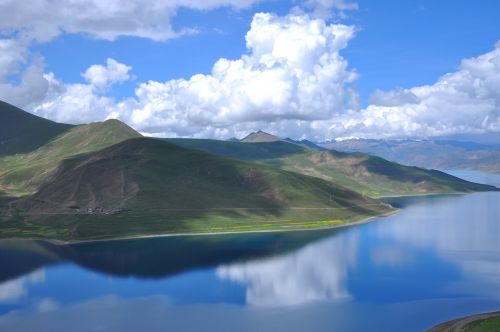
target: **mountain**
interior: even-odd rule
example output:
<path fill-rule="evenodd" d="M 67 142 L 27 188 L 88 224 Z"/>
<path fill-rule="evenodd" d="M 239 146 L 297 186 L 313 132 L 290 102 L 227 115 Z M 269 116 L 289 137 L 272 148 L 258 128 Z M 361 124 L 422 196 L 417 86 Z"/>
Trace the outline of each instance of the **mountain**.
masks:
<path fill-rule="evenodd" d="M 104 122 L 78 126 L 72 128 L 61 135 L 53 139 L 48 143 L 31 152 L 27 153 L 10 156 L 0 157 L 0 193 L 3 192 L 13 196 L 17 196 L 29 194 L 35 191 L 45 182 L 53 176 L 60 162 L 66 158 L 74 155 L 96 151 L 131 138 L 141 137 L 141 135 L 134 130 L 118 120 L 108 120 Z"/>
<path fill-rule="evenodd" d="M 249 143 L 270 142 L 279 141 L 280 139 L 279 137 L 272 135 L 262 131 L 256 131 L 258 132 L 253 132 L 242 139 L 241 138 L 241 142 Z"/>
<path fill-rule="evenodd" d="M 351 154 L 310 148 L 308 142 L 288 142 L 260 131 L 247 136 L 249 142 L 184 139 L 161 139 L 145 138 L 128 126 L 116 120 L 108 121 L 73 127 L 51 139 L 45 144 L 32 151 L 0 158 L 0 237 L 39 237 L 64 240 L 77 240 L 111 238 L 126 236 L 167 234 L 290 230 L 297 229 L 331 227 L 395 211 L 389 205 L 365 196 L 491 190 L 497 188 L 467 182 L 440 172 L 404 166 L 379 158 L 359 153 Z"/>
<path fill-rule="evenodd" d="M 389 206 L 327 181 L 250 162 L 235 160 L 183 147 L 160 140 L 147 138 L 136 138 L 127 140 L 98 151 L 76 156 L 63 160 L 52 177 L 36 193 L 13 202 L 4 214 L 5 221 L 0 234 L 19 234 L 64 239 L 83 239 L 126 236 L 142 234 L 214 232 L 328 227 L 392 211 Z"/>
<path fill-rule="evenodd" d="M 211 140 L 181 139 L 169 139 L 169 141 L 182 146 L 202 150 L 223 156 L 253 161 L 302 174 L 316 177 L 345 186 L 362 194 L 371 196 L 466 192 L 486 190 L 494 190 L 494 187 L 476 184 L 451 176 L 442 172 L 415 167 L 404 166 L 381 158 L 360 153 L 345 153 L 334 151 L 318 151 L 283 141 L 248 144 L 236 142 L 226 142 Z"/>
<path fill-rule="evenodd" d="M 33 115 L 5 102 L 0 101 L 0 156 L 21 153 L 25 153 L 34 150 L 50 141 L 50 140 L 72 128 L 72 125 L 58 123 Z"/>
<path fill-rule="evenodd" d="M 445 140 L 383 140 L 361 139 L 350 139 L 346 140 L 329 142 L 319 144 L 323 147 L 348 152 L 361 152 L 379 156 L 390 160 L 404 164 L 428 168 L 449 169 L 469 169 L 490 172 L 500 173 L 500 144 L 487 144 L 463 141 Z"/>

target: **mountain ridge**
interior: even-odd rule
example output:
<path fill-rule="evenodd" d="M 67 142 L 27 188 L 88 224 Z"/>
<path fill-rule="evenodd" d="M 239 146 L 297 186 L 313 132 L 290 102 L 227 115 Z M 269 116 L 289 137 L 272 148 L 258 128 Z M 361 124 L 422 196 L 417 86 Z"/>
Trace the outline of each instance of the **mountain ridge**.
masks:
<path fill-rule="evenodd" d="M 34 150 L 44 145 L 54 138 L 74 127 L 73 125 L 58 123 L 45 119 L 24 111 L 12 105 L 0 100 L 0 156 L 10 155 L 20 153 L 26 153 Z"/>

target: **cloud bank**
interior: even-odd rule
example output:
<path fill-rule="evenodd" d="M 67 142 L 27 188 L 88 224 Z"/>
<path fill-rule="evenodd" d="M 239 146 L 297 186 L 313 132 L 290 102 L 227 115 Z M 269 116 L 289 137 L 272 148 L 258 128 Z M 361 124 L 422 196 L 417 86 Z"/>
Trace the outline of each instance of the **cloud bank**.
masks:
<path fill-rule="evenodd" d="M 348 63 L 339 53 L 354 35 L 355 27 L 338 24 L 327 24 L 324 20 L 311 18 L 307 15 L 290 15 L 282 17 L 266 13 L 259 13 L 254 16 L 250 29 L 246 35 L 248 53 L 235 60 L 219 59 L 208 75 L 199 74 L 187 79 L 179 79 L 162 82 L 151 81 L 140 84 L 135 92 L 135 96 L 116 103 L 111 99 L 97 93 L 116 82 L 128 79 L 130 67 L 109 58 L 106 66 L 91 66 L 83 75 L 88 84 L 65 84 L 50 73 L 43 76 L 49 86 L 45 99 L 25 106 L 36 114 L 59 121 L 77 123 L 108 118 L 119 118 L 145 133 L 169 136 L 217 137 L 222 138 L 245 135 L 248 131 L 262 129 L 280 133 L 286 131 L 291 137 L 314 134 L 318 129 L 327 130 L 324 125 L 343 112 L 357 107 L 357 93 L 349 86 L 357 77 L 356 73 L 348 69 Z"/>
<path fill-rule="evenodd" d="M 208 10 L 221 7 L 230 7 L 239 9 L 246 8 L 260 0 L 206 0 L 202 1 L 192 0 L 130 0 L 126 1 L 114 0 L 101 1 L 97 0 L 34 0 L 30 1 L 4 0 L 0 2 L 0 30 L 16 31 L 42 42 L 48 41 L 63 33 L 82 33 L 96 39 L 113 40 L 122 36 L 142 37 L 158 41 L 164 41 L 192 31 L 191 27 L 175 31 L 171 21 L 179 8 L 184 8 L 196 10 Z"/>
<path fill-rule="evenodd" d="M 434 84 L 390 91 L 374 91 L 370 105 L 365 108 L 359 106 L 358 95 L 352 85 L 358 76 L 341 54 L 355 35 L 357 28 L 343 24 L 330 24 L 317 13 L 334 9 L 340 12 L 357 8 L 357 4 L 345 1 L 323 0 L 305 1 L 304 6 L 317 14 L 294 13 L 282 17 L 267 13 L 256 13 L 246 36 L 247 52 L 236 59 L 218 59 L 208 73 L 161 82 L 155 81 L 139 82 L 133 96 L 119 100 L 110 97 L 114 85 L 132 79 L 133 68 L 109 57 L 104 64 L 91 65 L 82 75 L 84 83 L 67 84 L 54 74 L 45 72 L 43 58 L 30 52 L 30 45 L 36 41 L 48 40 L 62 33 L 83 33 L 95 38 L 112 40 L 121 36 L 132 36 L 161 41 L 175 36 L 154 20 L 168 24 L 176 8 L 183 7 L 202 10 L 224 6 L 239 8 L 249 6 L 256 1 L 213 0 L 204 2 L 179 0 L 150 2 L 156 12 L 128 14 L 140 5 L 135 0 L 121 8 L 114 2 L 89 6 L 72 2 L 71 6 L 55 8 L 49 25 L 36 8 L 43 5 L 54 6 L 59 2 L 36 1 L 32 7 L 12 1 L 2 2 L 0 13 L 6 13 L 8 8 L 19 10 L 20 15 L 0 20 L 0 32 L 10 28 L 17 32 L 15 36 L 0 38 L 0 98 L 36 114 L 59 122 L 82 123 L 117 118 L 146 134 L 159 136 L 213 138 L 242 137 L 251 131 L 263 130 L 285 137 L 319 140 L 353 136 L 372 138 L 399 137 L 425 137 L 465 133 L 500 132 L 500 42 L 492 51 L 474 58 L 463 60 L 455 72 L 443 75 Z M 78 11 L 74 20 L 66 22 L 61 8 L 71 12 Z M 22 70 L 18 82 L 14 83 L 7 78 Z M 20 22 L 18 17 L 31 18 Z"/>
<path fill-rule="evenodd" d="M 373 96 L 371 105 L 357 113 L 343 118 L 339 123 L 334 125 L 333 130 L 339 132 L 343 132 L 362 137 L 403 137 L 436 136 L 463 133 L 500 132 L 500 41 L 492 51 L 474 58 L 464 59 L 456 72 L 445 74 L 434 84 L 386 92 L 376 92 Z"/>

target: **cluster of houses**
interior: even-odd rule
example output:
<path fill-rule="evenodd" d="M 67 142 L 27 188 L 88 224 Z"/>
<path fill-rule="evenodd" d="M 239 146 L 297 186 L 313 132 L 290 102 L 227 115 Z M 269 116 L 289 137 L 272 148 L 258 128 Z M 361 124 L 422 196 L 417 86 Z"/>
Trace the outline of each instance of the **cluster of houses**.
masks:
<path fill-rule="evenodd" d="M 100 207 L 93 207 L 95 208 L 90 207 L 83 211 L 78 211 L 80 212 L 84 212 L 84 214 L 97 215 L 113 215 L 121 213 L 126 211 L 126 209 L 120 208 L 104 209 L 106 208 Z"/>

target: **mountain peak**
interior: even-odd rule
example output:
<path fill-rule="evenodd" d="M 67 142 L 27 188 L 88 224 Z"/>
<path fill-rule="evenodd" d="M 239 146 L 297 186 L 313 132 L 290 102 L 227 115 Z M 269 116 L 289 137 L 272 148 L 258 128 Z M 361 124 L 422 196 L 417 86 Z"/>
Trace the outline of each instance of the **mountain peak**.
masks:
<path fill-rule="evenodd" d="M 242 139 L 241 142 L 251 143 L 268 142 L 273 142 L 282 140 L 278 137 L 260 130 L 259 131 L 251 133 Z"/>

